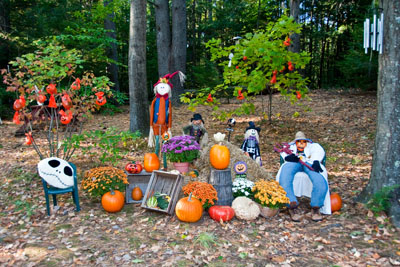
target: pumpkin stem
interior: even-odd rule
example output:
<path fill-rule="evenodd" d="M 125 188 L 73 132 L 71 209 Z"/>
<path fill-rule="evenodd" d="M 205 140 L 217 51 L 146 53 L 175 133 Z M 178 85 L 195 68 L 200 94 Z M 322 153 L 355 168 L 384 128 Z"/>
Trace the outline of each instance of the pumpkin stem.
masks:
<path fill-rule="evenodd" d="M 113 188 L 110 188 L 110 193 L 111 195 L 115 195 L 115 190 L 114 192 Z"/>
<path fill-rule="evenodd" d="M 192 191 L 189 195 L 188 200 L 189 201 L 191 201 L 192 193 Z"/>

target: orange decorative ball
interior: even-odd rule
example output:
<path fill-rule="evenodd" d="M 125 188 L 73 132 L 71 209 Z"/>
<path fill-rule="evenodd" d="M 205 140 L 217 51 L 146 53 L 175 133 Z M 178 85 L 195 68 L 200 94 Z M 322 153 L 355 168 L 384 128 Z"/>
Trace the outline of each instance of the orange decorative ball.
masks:
<path fill-rule="evenodd" d="M 331 203 L 331 210 L 332 212 L 339 211 L 342 207 L 342 200 L 338 193 L 333 193 L 330 195 Z"/>
<path fill-rule="evenodd" d="M 225 146 L 217 144 L 215 146 L 214 144 L 210 150 L 210 163 L 215 169 L 219 169 L 220 170 L 225 169 L 229 166 L 230 160 L 230 153 L 229 149 Z"/>
<path fill-rule="evenodd" d="M 179 200 L 176 205 L 175 210 L 176 216 L 177 214 L 178 219 L 184 222 L 194 222 L 199 221 L 203 213 L 203 207 L 200 201 L 192 196 L 192 194 L 191 194 L 187 197 L 185 197 Z"/>
<path fill-rule="evenodd" d="M 108 212 L 115 213 L 113 212 L 118 212 L 123 208 L 125 201 L 125 199 L 124 194 L 117 190 L 110 190 L 112 191 L 106 193 L 102 196 L 101 203 L 104 209 Z"/>
<path fill-rule="evenodd" d="M 138 201 L 142 199 L 143 197 L 143 193 L 141 189 L 139 188 L 141 187 L 135 187 L 134 189 L 133 187 L 132 193 L 131 195 L 133 200 Z"/>
<path fill-rule="evenodd" d="M 156 154 L 154 153 L 145 153 L 144 158 L 144 168 L 146 172 L 152 172 L 155 170 L 159 170 L 160 166 L 160 162 Z"/>

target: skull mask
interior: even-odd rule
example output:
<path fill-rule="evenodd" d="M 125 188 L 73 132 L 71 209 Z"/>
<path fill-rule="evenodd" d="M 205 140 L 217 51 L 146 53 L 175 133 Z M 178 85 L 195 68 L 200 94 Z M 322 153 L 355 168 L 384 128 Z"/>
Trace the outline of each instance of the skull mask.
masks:
<path fill-rule="evenodd" d="M 66 161 L 62 159 L 54 157 L 50 157 L 42 160 L 38 164 L 38 170 L 39 176 L 45 180 L 48 184 L 54 187 L 62 189 L 70 187 L 74 185 L 74 171 L 70 164 Z"/>

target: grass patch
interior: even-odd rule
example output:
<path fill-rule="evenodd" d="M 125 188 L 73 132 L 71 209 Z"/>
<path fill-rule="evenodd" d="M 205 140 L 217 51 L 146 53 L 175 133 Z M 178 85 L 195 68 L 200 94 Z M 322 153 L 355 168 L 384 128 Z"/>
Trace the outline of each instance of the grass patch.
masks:
<path fill-rule="evenodd" d="M 213 245 L 217 245 L 218 244 L 216 236 L 214 234 L 205 232 L 202 232 L 196 237 L 194 242 L 195 244 L 199 244 L 205 248 L 208 249 Z"/>

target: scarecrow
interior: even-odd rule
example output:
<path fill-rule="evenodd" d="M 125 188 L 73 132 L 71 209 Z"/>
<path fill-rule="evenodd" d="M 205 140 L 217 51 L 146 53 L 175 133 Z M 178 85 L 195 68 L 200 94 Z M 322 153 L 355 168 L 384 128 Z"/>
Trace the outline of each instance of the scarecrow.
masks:
<path fill-rule="evenodd" d="M 262 164 L 260 155 L 259 142 L 259 137 L 260 127 L 256 127 L 253 121 L 249 121 L 249 127 L 246 128 L 245 135 L 245 139 L 241 147 L 241 148 L 245 153 L 247 155 L 257 162 L 261 167 Z"/>
<path fill-rule="evenodd" d="M 170 97 L 171 97 L 171 90 L 173 86 L 169 81 L 171 78 L 177 74 L 179 75 L 180 81 L 183 84 L 185 76 L 181 71 L 177 71 L 172 74 L 168 74 L 158 80 L 154 85 L 154 91 L 155 97 L 151 104 L 150 113 L 150 129 L 148 145 L 150 147 L 156 147 L 155 153 L 159 156 L 160 148 L 160 137 L 164 140 L 168 140 L 171 136 L 172 114 L 172 109 Z"/>
<path fill-rule="evenodd" d="M 295 134 L 295 139 L 289 144 L 285 143 L 284 149 L 276 150 L 285 161 L 282 165 L 277 175 L 276 179 L 287 193 L 290 202 L 289 207 L 289 213 L 293 221 L 299 222 L 302 217 L 298 210 L 298 201 L 296 196 L 306 196 L 311 197 L 312 221 L 321 221 L 323 216 L 319 213 L 331 214 L 331 209 L 329 187 L 327 177 L 327 171 L 322 162 L 325 156 L 325 152 L 321 145 L 307 138 L 303 132 L 300 131 Z M 304 174 L 309 179 L 304 179 Z"/>
<path fill-rule="evenodd" d="M 200 144 L 201 148 L 202 148 L 207 145 L 208 141 L 208 134 L 204 126 L 204 122 L 200 113 L 195 113 L 191 119 L 191 124 L 188 125 L 183 128 L 183 134 L 186 135 L 194 136 L 197 142 Z"/>

